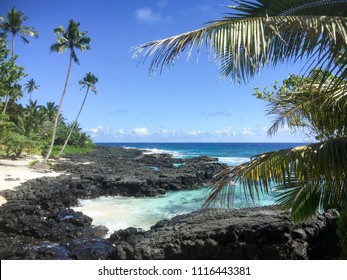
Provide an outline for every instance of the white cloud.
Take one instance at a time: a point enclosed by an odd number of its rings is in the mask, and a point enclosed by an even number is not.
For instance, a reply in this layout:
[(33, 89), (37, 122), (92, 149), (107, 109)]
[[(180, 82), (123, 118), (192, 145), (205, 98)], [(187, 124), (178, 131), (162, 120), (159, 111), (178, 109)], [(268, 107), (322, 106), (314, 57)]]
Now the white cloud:
[(160, 129), (158, 133), (156, 133), (156, 136), (166, 138), (174, 138), (180, 135), (180, 133), (178, 131), (174, 130)]
[(196, 131), (191, 131), (186, 134), (193, 136), (198, 136), (204, 134), (205, 134), (205, 133), (199, 130), (194, 130)]
[(231, 127), (227, 127), (229, 128), (224, 128), (220, 130), (216, 130), (214, 133), (215, 135), (222, 136), (235, 136), (237, 133), (234, 131), (233, 131)]
[(142, 7), (144, 8), (137, 9), (135, 12), (136, 18), (143, 22), (151, 24), (160, 22), (161, 20), (162, 22), (162, 17), (160, 13), (157, 13), (155, 12), (151, 9), (147, 7)]
[(118, 130), (117, 133), (119, 135), (125, 135), (128, 133), (122, 128)]
[(149, 129), (145, 127), (141, 127), (143, 128), (135, 128), (129, 131), (129, 134), (139, 136), (147, 136), (151, 135), (151, 133)]
[(100, 139), (112, 137), (112, 130), (110, 127), (98, 126), (97, 127), (89, 129), (84, 129), (83, 132), (84, 132), (88, 135), (93, 139)]
[(212, 131), (197, 130), (185, 131), (176, 130), (174, 129), (170, 130), (163, 127), (157, 130), (152, 131), (151, 129), (145, 126), (141, 127), (142, 126), (127, 129), (121, 128), (117, 130), (113, 130), (109, 127), (97, 126), (96, 127), (83, 130), (96, 142), (115, 142), (119, 141), (123, 142), (132, 141), (173, 141), (171, 142), (180, 141), (229, 141), (252, 142), (271, 142), (275, 141), (282, 142), (302, 142), (303, 138), (298, 135), (296, 136), (291, 133), (288, 128), (281, 128), (274, 137), (269, 137), (266, 132), (267, 130), (266, 126), (257, 128), (247, 127), (242, 129), (236, 130), (231, 127), (227, 127)]
[(246, 135), (252, 136), (256, 134), (252, 128), (244, 128), (243, 130), (243, 134)]

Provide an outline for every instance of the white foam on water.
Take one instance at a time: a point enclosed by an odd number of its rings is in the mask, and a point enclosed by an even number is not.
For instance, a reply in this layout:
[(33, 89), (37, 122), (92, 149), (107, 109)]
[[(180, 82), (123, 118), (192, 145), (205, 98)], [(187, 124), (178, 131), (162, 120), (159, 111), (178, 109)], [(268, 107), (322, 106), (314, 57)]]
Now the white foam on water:
[(126, 149), (135, 149), (144, 151), (143, 154), (170, 154), (175, 158), (181, 158), (183, 155), (180, 153), (176, 151), (166, 150), (154, 148), (145, 148), (127, 147), (123, 147)]
[(145, 154), (170, 154), (175, 158), (179, 158), (183, 156), (179, 153), (179, 152), (167, 150), (158, 149), (154, 148), (153, 149), (149, 148), (143, 148), (145, 149), (139, 149), (142, 150), (146, 151), (143, 153)]

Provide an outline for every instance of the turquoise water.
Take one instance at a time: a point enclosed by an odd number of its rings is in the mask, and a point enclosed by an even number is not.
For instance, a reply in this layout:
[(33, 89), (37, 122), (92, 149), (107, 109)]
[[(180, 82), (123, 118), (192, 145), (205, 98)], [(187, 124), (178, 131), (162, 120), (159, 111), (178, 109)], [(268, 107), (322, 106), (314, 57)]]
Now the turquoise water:
[[(208, 193), (208, 188), (198, 188), (200, 189), (170, 192), (162, 196), (153, 198), (135, 198), (113, 197), (102, 197), (91, 200), (80, 200), (80, 206), (73, 209), (80, 211), (93, 218), (93, 225), (104, 225), (108, 227), (111, 233), (115, 230), (133, 227), (148, 229), (158, 221), (164, 219), (168, 219), (181, 214), (186, 214), (201, 209), (203, 203)], [(203, 155), (216, 157), (221, 161), (231, 165), (235, 165), (250, 160), (251, 157), (257, 154), (269, 151), (293, 147), (299, 145), (294, 143), (208, 143), (145, 143), (133, 143), (103, 144), (104, 145), (113, 146), (115, 145), (130, 148), (135, 148), (144, 149), (149, 153), (172, 153), (174, 157), (187, 158)], [(244, 197), (240, 191), (236, 191), (234, 206), (238, 208), (249, 206)], [(273, 204), (274, 200), (272, 195), (267, 195), (260, 198), (256, 205), (261, 206)], [(239, 186), (236, 187), (240, 190)]]

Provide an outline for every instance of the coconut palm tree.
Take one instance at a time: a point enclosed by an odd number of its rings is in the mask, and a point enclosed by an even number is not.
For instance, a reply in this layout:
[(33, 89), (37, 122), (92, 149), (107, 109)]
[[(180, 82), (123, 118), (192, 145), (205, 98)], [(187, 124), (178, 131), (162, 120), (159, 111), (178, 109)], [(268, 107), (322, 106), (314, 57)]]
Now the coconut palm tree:
[(30, 94), (29, 101), (33, 100), (32, 99), (31, 96), (32, 98), (32, 93), (39, 88), (39, 85), (37, 85), (35, 80), (31, 78), (31, 79), (28, 80), (26, 84), (25, 82), (24, 88), (27, 92), (28, 93)]
[(24, 21), (25, 21), (29, 18), (22, 13), (24, 12), (18, 11), (17, 11), (14, 6), (8, 13), (7, 15), (7, 19), (0, 17), (1, 22), (3, 23), (0, 23), (0, 28), (5, 32), (0, 34), (2, 35), (5, 33), (9, 33), (12, 35), (11, 38), (11, 45), (12, 45), (11, 49), (12, 59), (15, 55), (15, 38), (16, 36), (20, 36), (24, 43), (29, 44), (30, 44), (30, 41), (26, 38), (27, 36), (37, 38), (39, 37), (38, 32), (32, 27), (22, 25)]
[(53, 149), (57, 126), (60, 114), (67, 88), (71, 70), (72, 62), (79, 64), (79, 61), (76, 54), (75, 49), (82, 51), (88, 50), (90, 49), (90, 45), (91, 38), (84, 36), (89, 32), (85, 31), (81, 32), (79, 30), (80, 23), (77, 23), (70, 19), (67, 31), (61, 25), (54, 29), (57, 39), (57, 43), (55, 43), (50, 47), (51, 52), (64, 53), (68, 48), (69, 52), (69, 64), (67, 74), (63, 91), (58, 108), (55, 118), (52, 136), (49, 148), (44, 160), (45, 163), (49, 158)]
[(98, 78), (93, 74), (89, 72), (88, 72), (84, 78), (82, 79), (84, 80), (79, 81), (79, 84), (83, 86), (82, 87), (81, 89), (86, 88), (86, 91), (85, 96), (82, 103), (79, 111), (74, 122), (73, 123), (71, 127), (68, 135), (61, 150), (58, 154), (57, 157), (59, 157), (63, 152), (75, 128), (79, 117), (81, 113), (88, 95), (89, 91), (90, 90), (91, 90), (96, 94), (97, 94), (97, 90), (95, 86), (95, 85), (98, 81)]
[[(15, 37), (18, 36), (27, 44), (30, 44), (30, 41), (26, 38), (27, 36), (37, 38), (39, 37), (38, 33), (33, 27), (25, 26), (24, 27), (23, 22), (29, 18), (23, 14), (23, 12), (16, 10), (14, 6), (7, 14), (7, 19), (3, 17), (0, 17), (0, 27), (4, 32), (0, 34), (0, 36), (4, 36), (7, 32), (11, 34), (11, 56), (13, 60), (15, 57)], [(5, 100), (4, 111), (6, 112), (7, 105), (9, 101), (9, 95), (6, 95)]]
[(214, 54), (222, 76), (230, 76), (234, 82), (247, 81), (251, 78), (266, 65), (274, 66), (284, 62), (291, 62), (302, 59), (306, 59), (308, 67), (335, 70), (335, 75), (347, 77), (347, 61), (340, 54), (345, 51), (347, 43), (347, 0), (260, 0), (254, 1), (240, 0), (236, 6), (228, 6), (230, 11), (224, 18), (208, 23), (205, 27), (161, 40), (145, 43), (134, 48), (134, 58), (140, 57), (139, 63), (144, 62), (151, 57), (150, 72), (154, 72), (173, 65), (175, 61), (184, 51), (188, 51), (189, 56), (196, 45), (198, 53), (205, 46), (208, 52)]

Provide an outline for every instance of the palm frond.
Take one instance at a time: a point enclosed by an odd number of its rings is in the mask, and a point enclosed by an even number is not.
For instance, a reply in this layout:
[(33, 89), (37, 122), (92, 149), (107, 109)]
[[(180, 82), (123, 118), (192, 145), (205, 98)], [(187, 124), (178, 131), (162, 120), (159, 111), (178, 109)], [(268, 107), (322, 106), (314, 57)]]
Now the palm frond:
[[(275, 190), (279, 191), (277, 203), (284, 208), (289, 209), (294, 209), (293, 216), (296, 220), (300, 220), (314, 214), (316, 210), (321, 209), (325, 210), (331, 208), (339, 206), (347, 197), (347, 137), (333, 139), (318, 143), (263, 154), (257, 156), (249, 162), (233, 167), (229, 167), (222, 171), (212, 178), (211, 183), (210, 193), (205, 202), (205, 206), (215, 203), (219, 200), (222, 205), (225, 204), (225, 198), (228, 202), (233, 199), (233, 191), (236, 183), (240, 183), (243, 189), (245, 196), (249, 196), (253, 202), (259, 193), (266, 193), (275, 188), (274, 186), (281, 186)], [(219, 199), (222, 193), (223, 199)]]
[(61, 26), (59, 26), (55, 28), (54, 28), (53, 32), (58, 35), (60, 35), (64, 37), (67, 37), (66, 32), (63, 26), (59, 25)]
[[(188, 58), (192, 52), (193, 45), (197, 47), (197, 53), (205, 45), (209, 52), (214, 53), (220, 67), (221, 76), (230, 76), (234, 82), (246, 81), (266, 65), (274, 65), (287, 61), (293, 61), (301, 59), (308, 59), (310, 67), (322, 67), (328, 69), (334, 68), (339, 73), (346, 75), (346, 67), (341, 66), (337, 68), (333, 62), (337, 59), (340, 51), (345, 49), (347, 45), (347, 22), (346, 15), (347, 1), (304, 1), (309, 6), (303, 6), (303, 1), (296, 1), (260, 1), (256, 2), (240, 1), (240, 5), (233, 7), (233, 12), (228, 16), (220, 20), (211, 22), (206, 27), (164, 39), (146, 43), (133, 48), (135, 58), (142, 56), (138, 63), (143, 63), (151, 56), (150, 72), (162, 71), (164, 67), (172, 66), (175, 61), (184, 51), (188, 51)], [(310, 5), (327, 7), (329, 5), (329, 9), (322, 10), (310, 9)], [(292, 15), (293, 11), (297, 10), (298, 14)], [(275, 7), (270, 8), (269, 2)], [(295, 9), (289, 9), (294, 5)]]
[(25, 43), (30, 45), (30, 41), (26, 38), (27, 37), (21, 36), (22, 41)]
[(70, 50), (71, 57), (75, 63), (79, 65), (80, 63), (75, 51), (72, 47)]
[(65, 44), (55, 43), (53, 44), (52, 44), (50, 48), (50, 52), (54, 52), (61, 53), (65, 52), (66, 48), (66, 45)]
[(22, 26), (21, 30), (21, 34), (24, 35), (36, 38), (36, 39), (39, 38), (39, 34), (38, 33), (34, 28), (27, 26)]

